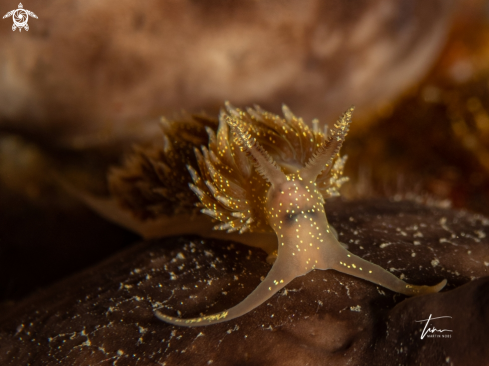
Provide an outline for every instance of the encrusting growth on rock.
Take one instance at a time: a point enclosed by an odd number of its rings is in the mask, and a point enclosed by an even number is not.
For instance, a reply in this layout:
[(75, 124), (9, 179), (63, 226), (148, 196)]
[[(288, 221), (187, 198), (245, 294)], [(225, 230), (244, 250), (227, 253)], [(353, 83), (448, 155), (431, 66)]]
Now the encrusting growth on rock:
[[(114, 171), (111, 177), (112, 190), (122, 203), (141, 217), (172, 214), (150, 195), (172, 202), (173, 212), (190, 211), (193, 203), (216, 222), (213, 230), (223, 230), (229, 233), (274, 233), (277, 239), (270, 239), (276, 251), (276, 260), (267, 276), (254, 291), (239, 304), (221, 313), (189, 319), (177, 318), (154, 312), (159, 319), (172, 324), (186, 326), (207, 325), (227, 321), (245, 314), (263, 303), (294, 279), (316, 269), (332, 269), (364, 279), (399, 293), (410, 296), (438, 292), (446, 285), (446, 279), (434, 286), (414, 286), (401, 280), (388, 271), (349, 252), (337, 239), (328, 223), (324, 206), (326, 198), (339, 195), (338, 189), (348, 179), (342, 175), (346, 157), (339, 157), (339, 151), (349, 130), (353, 108), (348, 109), (330, 130), (320, 131), (316, 120), (311, 129), (287, 108), (282, 107), (285, 119), (256, 107), (242, 111), (226, 103), (226, 110), (221, 112), (219, 122), (203, 117), (190, 117), (183, 123), (164, 122), (165, 135), (163, 153), (139, 151), (139, 157), (128, 161), (125, 168)], [(182, 161), (187, 161), (188, 173), (181, 170)], [(190, 180), (189, 189), (182, 191), (182, 184)], [(209, 137), (206, 146), (202, 133), (205, 129)], [(172, 136), (176, 150), (171, 148), (168, 136)]]

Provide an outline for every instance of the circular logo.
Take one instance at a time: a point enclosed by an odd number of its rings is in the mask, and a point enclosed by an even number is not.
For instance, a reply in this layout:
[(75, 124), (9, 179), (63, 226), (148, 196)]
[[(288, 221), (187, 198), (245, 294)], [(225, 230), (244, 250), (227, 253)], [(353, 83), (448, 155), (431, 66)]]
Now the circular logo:
[(28, 13), (23, 9), (16, 9), (13, 15), (13, 21), (15, 26), (19, 28), (25, 27), (28, 21)]

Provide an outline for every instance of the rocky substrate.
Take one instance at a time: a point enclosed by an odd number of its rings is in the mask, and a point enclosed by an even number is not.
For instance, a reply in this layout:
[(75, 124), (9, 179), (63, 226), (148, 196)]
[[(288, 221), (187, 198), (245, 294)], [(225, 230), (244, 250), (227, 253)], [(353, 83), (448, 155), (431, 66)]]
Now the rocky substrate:
[[(212, 326), (185, 328), (169, 325), (158, 320), (152, 310), (157, 309), (166, 314), (190, 317), (222, 311), (238, 303), (257, 286), (270, 269), (263, 251), (235, 243), (192, 236), (174, 237), (140, 243), (102, 263), (18, 302), (0, 305), (0, 365), (7, 365), (299, 365), (481, 365), (489, 359), (489, 254), (489, 220), (477, 215), (405, 201), (397, 202), (381, 199), (350, 202), (335, 201), (327, 205), (328, 217), (352, 252), (389, 270), (409, 283), (432, 285), (446, 277), (448, 285), (441, 293), (411, 298), (397, 294), (366, 281), (333, 271), (314, 271), (294, 281), (264, 304), (240, 318)], [(432, 318), (428, 327), (448, 331), (428, 333), (421, 339), (423, 329), (430, 314)]]

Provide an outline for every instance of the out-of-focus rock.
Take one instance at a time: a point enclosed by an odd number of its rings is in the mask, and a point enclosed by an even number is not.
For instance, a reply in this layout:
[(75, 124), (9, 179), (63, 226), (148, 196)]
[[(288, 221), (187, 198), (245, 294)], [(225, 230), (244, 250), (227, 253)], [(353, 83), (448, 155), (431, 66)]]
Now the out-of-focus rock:
[[(19, 132), (48, 142), (78, 148), (120, 140), (153, 137), (157, 127), (152, 123), (143, 121), (185, 109), (192, 111), (205, 110), (214, 114), (225, 99), (239, 105), (257, 104), (276, 112), (284, 102), (307, 120), (317, 117), (324, 123), (331, 123), (351, 104), (357, 105), (358, 116), (397, 94), (420, 77), (427, 69), (443, 44), (448, 26), (453, 0), (407, 1), (394, 2), (387, 0), (349, 2), (309, 0), (283, 2), (279, 0), (253, 1), (148, 1), (143, 4), (125, 1), (87, 2), (69, 2), (57, 0), (32, 0), (27, 7), (38, 15), (38, 19), (29, 18), (29, 32), (12, 32), (8, 18), (0, 25), (0, 129)], [(0, 8), (6, 14), (15, 5), (5, 3)]]
[[(136, 236), (119, 227), (107, 222), (84, 206), (56, 184), (53, 162), (33, 144), (15, 136), (4, 136), (0, 135), (0, 300), (17, 299), (27, 295), (36, 289), (96, 263), (133, 242)], [(69, 176), (81, 184), (96, 189), (101, 185), (101, 173), (96, 179), (97, 160), (92, 159), (92, 164), (87, 164), (87, 160), (81, 161), (72, 156), (63, 156), (77, 166), (67, 169)]]
[(366, 134), (350, 134), (342, 151), (350, 157), (345, 169), (353, 182), (362, 179), (370, 181), (384, 194), (387, 181), (392, 189), (389, 193), (393, 195), (402, 190), (418, 190), (452, 202), (454, 207), (469, 209), (489, 216), (489, 54), (487, 45), (489, 41), (489, 15), (486, 2), (479, 0), (467, 0), (460, 4), (447, 44), (431, 71), (420, 83), (395, 104), (384, 110), (382, 115), (377, 118), (375, 126), (371, 126)]
[[(416, 364), (481, 365), (487, 358), (487, 293), (489, 269), (489, 222), (485, 217), (452, 210), (425, 206), (405, 201), (372, 200), (351, 202), (334, 201), (328, 204), (329, 218), (350, 251), (386, 268), (407, 281), (417, 284), (434, 284), (447, 277), (449, 286), (441, 293), (408, 299), (371, 283), (333, 271), (315, 271), (296, 279), (284, 290), (250, 313), (231, 321), (207, 327), (184, 328), (167, 325), (154, 317), (153, 309), (189, 317), (221, 311), (237, 303), (254, 289), (269, 269), (264, 252), (238, 244), (195, 237), (168, 238), (139, 244), (105, 262), (0, 311), (0, 364), (5, 365), (31, 364), (110, 365), (186, 364), (205, 365), (302, 365), (306, 364), (325, 365)], [(420, 338), (424, 324), (416, 322), (430, 316), (451, 316), (439, 325), (433, 320), (431, 327), (451, 329), (451, 338)]]

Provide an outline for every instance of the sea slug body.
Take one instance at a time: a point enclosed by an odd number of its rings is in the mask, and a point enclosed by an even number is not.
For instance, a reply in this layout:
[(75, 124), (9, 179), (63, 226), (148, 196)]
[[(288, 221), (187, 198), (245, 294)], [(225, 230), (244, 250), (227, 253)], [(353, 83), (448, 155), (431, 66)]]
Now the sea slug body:
[(219, 222), (214, 229), (243, 233), (248, 231), (254, 233), (274, 231), (277, 239), (277, 257), (269, 273), (256, 289), (239, 304), (221, 313), (188, 319), (167, 316), (156, 310), (156, 317), (168, 323), (184, 326), (200, 326), (219, 323), (241, 316), (262, 304), (294, 279), (316, 269), (324, 270), (333, 269), (377, 284), (393, 291), (410, 296), (438, 292), (446, 285), (446, 279), (434, 286), (417, 286), (408, 284), (386, 270), (351, 253), (339, 242), (328, 222), (324, 206), (326, 198), (338, 195), (338, 190), (346, 179), (342, 174), (345, 158), (339, 157), (339, 151), (348, 132), (353, 108), (346, 111), (329, 131), (320, 131), (316, 120), (311, 129), (300, 119), (294, 116), (286, 106), (282, 107), (285, 119), (264, 111), (257, 107), (243, 111), (226, 104), (226, 111), (221, 112), (217, 133), (210, 127), (206, 127), (209, 138), (208, 145), (194, 151), (198, 167), (187, 166), (192, 180), (190, 187), (198, 198), (201, 212)]

